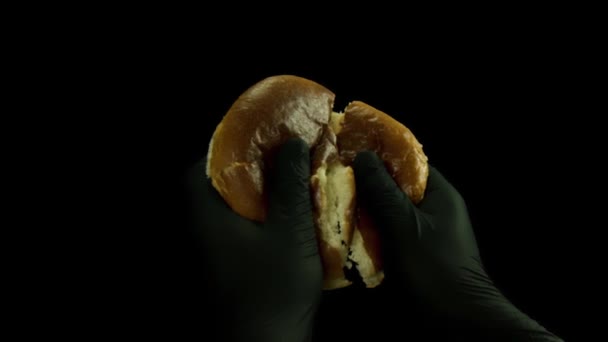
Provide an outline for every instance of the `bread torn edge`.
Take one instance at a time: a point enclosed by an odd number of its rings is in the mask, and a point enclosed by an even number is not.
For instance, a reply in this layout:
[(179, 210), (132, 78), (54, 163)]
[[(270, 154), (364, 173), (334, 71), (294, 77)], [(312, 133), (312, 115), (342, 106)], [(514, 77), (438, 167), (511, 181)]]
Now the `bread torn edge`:
[(317, 231), (320, 235), (318, 238), (323, 241), (330, 247), (338, 251), (342, 268), (342, 274), (340, 278), (332, 277), (324, 280), (324, 289), (335, 289), (345, 287), (353, 284), (344, 273), (349, 250), (350, 241), (352, 237), (353, 212), (352, 203), (354, 195), (354, 174), (352, 168), (345, 166), (338, 162), (334, 162), (329, 164), (325, 163), (319, 167), (317, 171), (310, 181), (314, 182), (318, 182), (319, 189), (323, 189), (316, 195), (321, 196), (320, 203), (319, 217), (317, 221)]
[(372, 288), (381, 284), (384, 278), (384, 271), (376, 269), (376, 268), (370, 255), (369, 255), (365, 246), (363, 238), (357, 226), (356, 228), (355, 226), (352, 240), (350, 245), (347, 262), (347, 267), (350, 269), (355, 268), (367, 288)]
[[(348, 244), (348, 251), (344, 262), (345, 268), (345, 275), (354, 269), (358, 274), (367, 288), (372, 288), (377, 286), (382, 283), (384, 276), (383, 270), (378, 270), (375, 265), (365, 246), (364, 240), (357, 226), (357, 220), (353, 217), (351, 218), (352, 230), (352, 235)], [(345, 118), (345, 114), (332, 111), (332, 115), (329, 123), (330, 127), (337, 136), (342, 129)], [(352, 198), (356, 197), (356, 188), (353, 183), (353, 188)], [(338, 162), (339, 167), (349, 168), (352, 172), (352, 168), (345, 166)], [(352, 208), (356, 211), (356, 203)], [(352, 279), (346, 277), (352, 284)], [(349, 103), (345, 108), (348, 108)], [(353, 177), (354, 180), (354, 172)]]

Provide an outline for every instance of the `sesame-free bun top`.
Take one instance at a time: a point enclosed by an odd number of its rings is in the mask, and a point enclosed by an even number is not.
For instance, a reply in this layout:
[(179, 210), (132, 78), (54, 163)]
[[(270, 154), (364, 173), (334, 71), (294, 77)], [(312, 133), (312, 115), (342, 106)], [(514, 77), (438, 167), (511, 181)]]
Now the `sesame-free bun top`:
[(265, 221), (267, 200), (264, 190), (264, 171), (268, 169), (273, 160), (276, 149), (291, 137), (299, 137), (311, 147), (318, 142), (331, 115), (335, 95), (326, 88), (312, 81), (296, 76), (282, 75), (267, 78), (257, 83), (244, 92), (233, 104), (216, 129), (209, 148), (207, 164), (207, 174), (212, 180), (213, 185), (234, 211), (246, 218), (258, 221)]
[(347, 165), (351, 165), (358, 153), (366, 150), (375, 152), (383, 161), (388, 171), (401, 189), (407, 194), (414, 203), (419, 203), (423, 198), (428, 176), (428, 159), (423, 151), (422, 146), (408, 128), (387, 114), (371, 106), (359, 101), (353, 101), (346, 107), (342, 126), (337, 138), (341, 159)]

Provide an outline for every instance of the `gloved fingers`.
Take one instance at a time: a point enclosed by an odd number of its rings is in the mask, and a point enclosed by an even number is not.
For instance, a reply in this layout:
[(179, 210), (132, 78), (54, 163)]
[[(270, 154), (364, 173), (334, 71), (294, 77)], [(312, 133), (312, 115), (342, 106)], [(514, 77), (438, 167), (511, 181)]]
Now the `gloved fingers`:
[(211, 179), (207, 178), (205, 171), (205, 161), (203, 160), (195, 165), (187, 171), (185, 182), (186, 191), (191, 208), (194, 213), (202, 213), (216, 217), (233, 214), (232, 210), (212, 185)]
[(437, 191), (450, 191), (454, 188), (449, 182), (436, 168), (429, 164), (429, 176), (427, 181), (427, 185), (426, 192), (429, 193)]
[(275, 165), (269, 186), (269, 208), (266, 229), (277, 230), (288, 234), (289, 238), (295, 238), (296, 242), (310, 254), (317, 254), (317, 248), (310, 193), (310, 168), (309, 147), (304, 141), (298, 138), (292, 138), (282, 145), (276, 156)]
[(437, 169), (430, 165), (429, 166), (429, 175), (424, 198), (418, 207), (424, 212), (432, 215), (437, 214), (445, 214), (455, 210), (466, 211), (466, 206), (460, 194), (454, 187)]
[(240, 216), (232, 210), (213, 186), (211, 180), (207, 178), (205, 171), (206, 162), (203, 160), (195, 165), (187, 171), (184, 181), (186, 200), (189, 206), (187, 213), (187, 219), (191, 228), (195, 230), (193, 233), (201, 237), (205, 241), (211, 244), (223, 244), (227, 241), (244, 239), (254, 240), (259, 230), (255, 223)]
[(353, 164), (356, 181), (356, 189), (358, 202), (366, 206), (372, 218), (377, 224), (384, 245), (390, 245), (395, 243), (399, 246), (411, 241), (417, 237), (419, 227), (417, 209), (408, 197), (397, 185), (385, 168), (383, 161), (374, 152), (366, 151), (358, 154)]

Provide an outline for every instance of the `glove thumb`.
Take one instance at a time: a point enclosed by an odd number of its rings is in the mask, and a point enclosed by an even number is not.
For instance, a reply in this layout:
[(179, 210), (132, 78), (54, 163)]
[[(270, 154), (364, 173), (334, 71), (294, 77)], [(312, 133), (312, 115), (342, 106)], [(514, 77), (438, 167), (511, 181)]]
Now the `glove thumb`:
[(317, 247), (314, 226), (310, 193), (310, 168), (309, 147), (304, 141), (298, 138), (292, 138), (281, 146), (276, 156), (273, 173), (269, 186), (269, 208), (267, 220), (268, 229), (277, 230), (283, 235), (287, 234), (288, 239), (294, 238), (298, 246), (302, 247), (307, 255), (317, 254)]
[(366, 207), (370, 215), (378, 228), (383, 245), (383, 249), (390, 251), (396, 251), (409, 241), (414, 241), (418, 235), (418, 220), (417, 209), (406, 194), (399, 188), (387, 171), (382, 160), (374, 152), (366, 151), (358, 154), (353, 164), (356, 182), (357, 201)]

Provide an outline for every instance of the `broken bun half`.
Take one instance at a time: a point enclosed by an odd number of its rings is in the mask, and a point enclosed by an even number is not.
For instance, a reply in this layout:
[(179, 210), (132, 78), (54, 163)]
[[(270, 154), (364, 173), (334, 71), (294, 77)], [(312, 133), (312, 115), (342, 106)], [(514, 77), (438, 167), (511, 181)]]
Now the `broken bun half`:
[(348, 286), (353, 282), (346, 277), (345, 270), (355, 267), (367, 287), (376, 287), (384, 279), (379, 239), (376, 228), (364, 209), (357, 206), (355, 176), (351, 166), (358, 152), (367, 150), (376, 152), (399, 187), (417, 204), (423, 197), (428, 175), (427, 158), (420, 144), (410, 130), (388, 115), (362, 102), (353, 101), (340, 113), (333, 112), (334, 94), (320, 84), (297, 76), (280, 75), (267, 78), (250, 87), (234, 102), (217, 127), (210, 143), (207, 158), (207, 174), (215, 188), (234, 211), (245, 218), (261, 222), (265, 220), (267, 212), (267, 190), (265, 177), (273, 166), (273, 160), (278, 148), (291, 137), (300, 137), (311, 149), (311, 191), (318, 244), (324, 271), (324, 289), (334, 289)]

